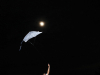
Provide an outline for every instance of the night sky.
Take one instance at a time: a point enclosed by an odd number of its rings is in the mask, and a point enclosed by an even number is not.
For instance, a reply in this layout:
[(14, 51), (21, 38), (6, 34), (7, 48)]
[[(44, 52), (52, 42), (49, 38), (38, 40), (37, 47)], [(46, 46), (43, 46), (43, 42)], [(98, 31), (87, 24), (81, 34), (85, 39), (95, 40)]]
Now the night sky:
[[(38, 1), (20, 0), (10, 0), (4, 1), (6, 0), (1, 0), (1, 4), (0, 2), (1, 7), (0, 11), (1, 19), (0, 26), (1, 24), (0, 31), (1, 36), (0, 47), (1, 45), (0, 52), (0, 73), (4, 74), (27, 75), (41, 75), (46, 72), (48, 67), (48, 62), (51, 66), (50, 73), (50, 75), (59, 75), (64, 74), (73, 75), (97, 75), (100, 71), (100, 31), (99, 33), (100, 25), (100, 3), (97, 1), (91, 1), (93, 0), (85, 1), (68, 0), (66, 1), (46, 1), (40, 0), (42, 1), (36, 0)], [(32, 45), (28, 42), (23, 42), (21, 51), (19, 51), (21, 41), (22, 41), (24, 37), (29, 31), (38, 31), (43, 32), (43, 33), (34, 38), (30, 39), (29, 41), (34, 44), (34, 46)], [(42, 27), (38, 25), (40, 21), (44, 21), (45, 23), (46, 24)]]

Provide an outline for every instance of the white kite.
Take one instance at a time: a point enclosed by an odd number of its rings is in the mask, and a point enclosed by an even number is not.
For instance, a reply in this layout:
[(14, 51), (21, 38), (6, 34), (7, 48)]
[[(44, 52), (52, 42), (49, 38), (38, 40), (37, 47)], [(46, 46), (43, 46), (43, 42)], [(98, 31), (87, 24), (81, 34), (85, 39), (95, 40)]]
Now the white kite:
[(21, 50), (22, 44), (23, 41), (26, 42), (30, 39), (37, 36), (38, 35), (42, 33), (43, 32), (35, 31), (31, 31), (26, 35), (21, 43), (21, 45), (19, 51)]

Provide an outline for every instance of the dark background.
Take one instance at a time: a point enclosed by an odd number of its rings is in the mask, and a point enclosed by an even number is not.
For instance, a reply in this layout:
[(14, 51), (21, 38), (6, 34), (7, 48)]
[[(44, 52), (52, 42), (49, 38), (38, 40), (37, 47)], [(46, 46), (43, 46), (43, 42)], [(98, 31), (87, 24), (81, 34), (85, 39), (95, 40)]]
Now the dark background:
[[(46, 1), (40, 0), (42, 1), (36, 0), (38, 1), (20, 0), (11, 0), (9, 1), (1, 0), (1, 7), (0, 11), (1, 17), (1, 26), (0, 28), (1, 32), (0, 39), (1, 37), (0, 46), (1, 46), (0, 51), (0, 72), (1, 74), (30, 75), (41, 75), (47, 71), (48, 65), (46, 64), (50, 63), (51, 67), (50, 71), (50, 75), (56, 75), (67, 74), (71, 75), (74, 74), (89, 75), (96, 75), (100, 73), (100, 51), (99, 53), (100, 47), (100, 35), (99, 31), (100, 19), (100, 11), (99, 2), (90, 0), (88, 1), (76, 1), (68, 0), (64, 2), (65, 1)], [(19, 52), (20, 43), (24, 37), (29, 31), (42, 31), (43, 33), (37, 36), (35, 41), (35, 38), (30, 39), (29, 41), (36, 44), (33, 47), (28, 41), (27, 43), (23, 42), (21, 51)], [(46, 23), (44, 27), (40, 27), (38, 23), (42, 20)]]

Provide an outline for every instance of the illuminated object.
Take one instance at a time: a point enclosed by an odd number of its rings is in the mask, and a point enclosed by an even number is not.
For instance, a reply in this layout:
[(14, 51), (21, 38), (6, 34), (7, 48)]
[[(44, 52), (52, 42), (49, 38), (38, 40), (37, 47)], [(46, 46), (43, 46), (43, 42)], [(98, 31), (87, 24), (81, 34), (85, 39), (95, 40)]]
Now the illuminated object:
[(26, 35), (21, 43), (21, 45), (19, 51), (21, 50), (22, 44), (23, 41), (26, 42), (30, 39), (37, 36), (38, 35), (42, 33), (43, 32), (35, 31), (31, 31)]
[(44, 26), (44, 22), (41, 21), (39, 24), (41, 25), (39, 26)]

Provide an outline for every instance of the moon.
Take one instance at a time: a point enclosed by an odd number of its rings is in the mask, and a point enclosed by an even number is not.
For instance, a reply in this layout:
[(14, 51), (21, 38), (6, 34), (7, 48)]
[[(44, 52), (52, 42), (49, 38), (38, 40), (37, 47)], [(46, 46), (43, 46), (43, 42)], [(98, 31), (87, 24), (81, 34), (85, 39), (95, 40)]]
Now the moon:
[(41, 25), (39, 26), (43, 27), (45, 23), (42, 21), (38, 23)]

